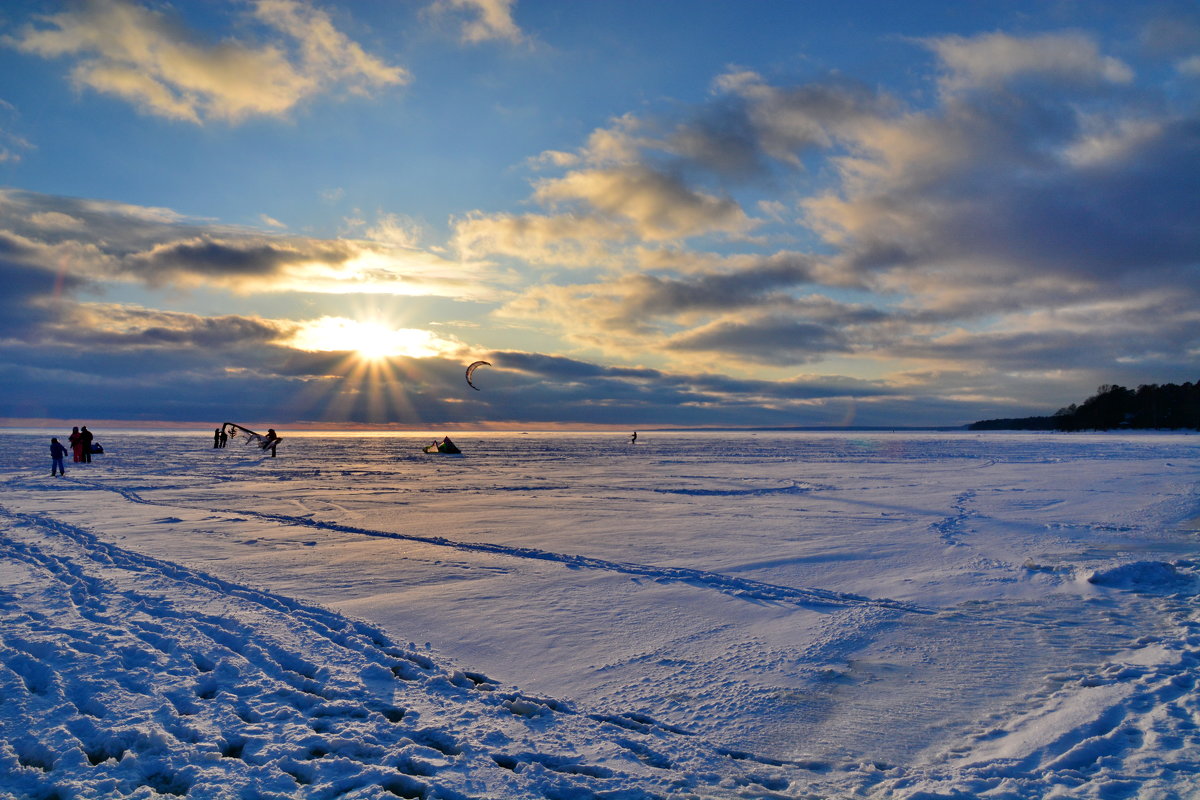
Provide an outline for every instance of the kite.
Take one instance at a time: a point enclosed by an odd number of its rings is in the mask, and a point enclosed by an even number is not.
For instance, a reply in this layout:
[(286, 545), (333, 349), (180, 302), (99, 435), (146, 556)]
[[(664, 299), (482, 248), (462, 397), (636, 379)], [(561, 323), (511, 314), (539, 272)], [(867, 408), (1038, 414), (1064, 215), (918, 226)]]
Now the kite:
[(244, 435), (247, 444), (253, 443), (265, 450), (271, 448), (274, 455), (274, 448), (282, 439), (276, 435), (274, 429), (269, 429), (267, 434), (259, 434), (241, 425), (225, 421), (220, 430), (225, 433), (231, 438), (235, 439), (240, 435)]
[(475, 361), (466, 368), (465, 376), (467, 384), (477, 391), (479, 390), (472, 382), (472, 377), (476, 369), (481, 366), (491, 366), (490, 362), (484, 361)]

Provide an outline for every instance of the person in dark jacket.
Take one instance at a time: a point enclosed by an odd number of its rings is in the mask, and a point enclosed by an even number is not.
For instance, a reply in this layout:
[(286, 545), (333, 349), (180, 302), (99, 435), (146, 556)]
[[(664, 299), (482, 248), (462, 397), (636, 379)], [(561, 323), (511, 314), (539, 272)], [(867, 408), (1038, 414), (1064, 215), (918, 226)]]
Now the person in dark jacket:
[(80, 434), (82, 445), (82, 461), (86, 463), (91, 463), (93, 435), (86, 426), (82, 426), (80, 430)]
[(57, 438), (52, 438), (50, 444), (50, 452), (52, 459), (52, 471), (51, 475), (65, 476), (64, 457), (69, 450), (59, 442)]

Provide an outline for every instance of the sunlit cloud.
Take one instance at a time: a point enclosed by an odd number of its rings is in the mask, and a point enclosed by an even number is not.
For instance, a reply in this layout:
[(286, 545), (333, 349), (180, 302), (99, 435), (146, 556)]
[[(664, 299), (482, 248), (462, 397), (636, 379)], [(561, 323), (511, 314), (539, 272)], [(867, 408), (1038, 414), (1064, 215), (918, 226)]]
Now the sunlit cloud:
[(0, 237), (7, 237), (10, 256), (23, 264), (92, 281), (135, 282), (154, 288), (222, 287), (240, 293), (308, 292), (334, 294), (360, 293), (417, 296), (450, 296), (459, 299), (494, 299), (503, 277), (484, 264), (450, 259), (405, 243), (412, 240), (394, 220), (385, 219), (369, 232), (380, 239), (323, 239), (272, 233), (184, 218), (171, 210), (0, 190)]
[(525, 36), (513, 18), (513, 8), (516, 0), (435, 0), (430, 7), (431, 12), (438, 15), (446, 14), (458, 17), (461, 21), (460, 33), (462, 41), (469, 44), (476, 44), (493, 40), (499, 40), (517, 43), (524, 41)]
[(199, 124), (212, 119), (235, 123), (255, 115), (278, 116), (286, 113), (305, 99), (340, 86), (356, 94), (409, 81), (407, 70), (380, 62), (334, 28), (328, 14), (296, 0), (261, 0), (253, 5), (253, 17), (272, 33), (263, 41), (226, 39), (218, 43), (203, 42), (174, 17), (128, 0), (88, 0), (78, 7), (42, 18), (42, 26), (29, 25), (4, 41), (22, 51), (44, 57), (73, 59), (71, 79), (76, 86), (115, 96), (150, 114)]

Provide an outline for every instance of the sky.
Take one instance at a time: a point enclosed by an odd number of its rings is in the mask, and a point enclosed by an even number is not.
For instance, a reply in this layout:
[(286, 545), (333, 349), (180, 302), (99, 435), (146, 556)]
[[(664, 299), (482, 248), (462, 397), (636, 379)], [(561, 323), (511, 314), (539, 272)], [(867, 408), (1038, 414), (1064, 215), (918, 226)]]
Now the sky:
[[(980, 419), (1052, 413), (1109, 385), (1195, 382), (1200, 342), (1200, 10), (1194, 2), (901, 2), (430, 0), (332, 3), (300, 0), (15, 2), (0, 6), (0, 423), (52, 420), (477, 428), (959, 425)], [(471, 388), (463, 368), (484, 359)]]

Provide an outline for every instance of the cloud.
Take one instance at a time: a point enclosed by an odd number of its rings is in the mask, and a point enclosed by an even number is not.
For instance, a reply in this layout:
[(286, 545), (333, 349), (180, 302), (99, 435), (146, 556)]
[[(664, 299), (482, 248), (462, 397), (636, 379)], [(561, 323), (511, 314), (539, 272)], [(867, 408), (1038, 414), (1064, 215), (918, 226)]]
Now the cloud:
[(391, 66), (365, 53), (361, 47), (336, 30), (327, 14), (295, 0), (259, 0), (253, 7), (253, 17), (270, 31), (267, 41), (252, 42), (230, 39), (214, 44), (201, 42), (176, 19), (128, 0), (87, 0), (79, 8), (44, 17), (40, 28), (30, 24), (6, 41), (20, 51), (48, 58), (73, 58), (71, 77), (76, 86), (116, 96), (153, 115), (200, 124), (212, 120), (236, 123), (252, 116), (282, 116), (304, 100), (340, 86), (358, 95), (375, 88), (406, 84), (410, 77), (403, 68)]
[(475, 44), (495, 40), (507, 41), (511, 43), (522, 43), (526, 37), (513, 19), (513, 8), (516, 0), (436, 0), (430, 7), (431, 13), (455, 15), (461, 18), (461, 38), (464, 43)]
[(18, 111), (13, 105), (0, 99), (0, 165), (19, 163), (26, 151), (35, 149), (33, 144), (29, 140), (15, 132), (20, 123)]
[(970, 37), (952, 36), (925, 40), (926, 45), (939, 57), (946, 72), (941, 81), (942, 89), (951, 92), (977, 88), (996, 89), (1023, 78), (1043, 79), (1083, 84), (1102, 83), (1130, 84), (1134, 77), (1132, 69), (1120, 60), (1101, 54), (1095, 41), (1083, 33), (1069, 32), (1020, 37), (999, 33)]
[[(486, 266), (470, 262), (452, 261), (384, 235), (380, 241), (368, 239), (322, 239), (273, 233), (185, 218), (168, 210), (0, 189), (0, 237), (7, 235), (9, 251), (19, 253), (22, 263), (92, 281), (122, 283), (134, 282), (155, 288), (221, 287), (243, 293), (271, 293), (290, 292), (432, 295), (479, 299), (495, 297), (498, 278)], [(387, 233), (395, 222), (384, 219), (377, 234)]]
[(837, 326), (810, 321), (790, 315), (765, 314), (751, 319), (739, 318), (718, 320), (670, 338), (664, 346), (672, 350), (713, 352), (728, 356), (732, 355), (764, 363), (790, 365), (813, 362), (827, 357), (832, 354), (849, 352), (852, 346), (846, 333)]
[(610, 249), (611, 243), (627, 240), (630, 236), (628, 228), (617, 221), (584, 214), (487, 214), (476, 212), (454, 221), (453, 248), (467, 259), (495, 256), (507, 256), (529, 263), (551, 263), (570, 266), (588, 266), (614, 261), (614, 256)]
[(728, 164), (759, 165), (762, 170), (772, 160), (801, 170), (805, 153), (831, 148), (848, 127), (885, 116), (893, 111), (894, 105), (890, 99), (863, 85), (841, 78), (791, 87), (773, 87), (759, 74), (746, 70), (735, 70), (719, 76), (714, 83), (717, 95), (713, 105), (676, 130), (671, 139), (673, 146), (681, 153), (719, 171), (729, 171)]
[(643, 240), (676, 239), (715, 233), (741, 233), (752, 227), (753, 223), (732, 198), (715, 196), (688, 187), (678, 178), (641, 166), (574, 171), (561, 178), (539, 182), (533, 198), (552, 207), (564, 204), (579, 204), (587, 212), (596, 213), (605, 219), (614, 219), (632, 227), (632, 233)]
[(109, 351), (141, 351), (152, 349), (176, 352), (194, 349), (233, 351), (260, 347), (277, 342), (294, 333), (296, 325), (291, 322), (233, 315), (205, 316), (118, 304), (80, 303), (70, 307), (70, 313), (62, 316), (47, 329), (53, 342), (74, 347), (103, 348)]

